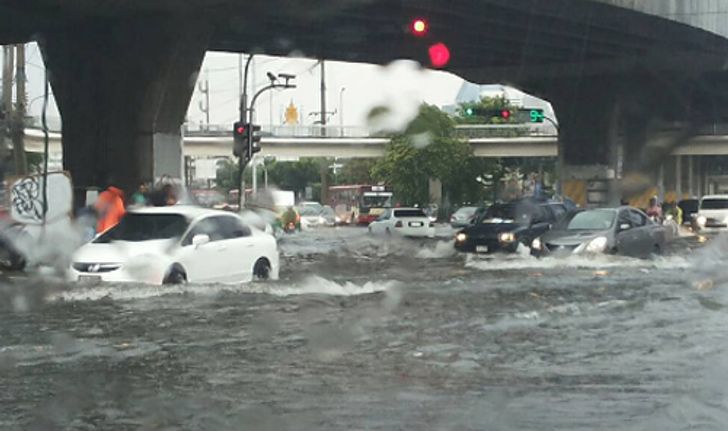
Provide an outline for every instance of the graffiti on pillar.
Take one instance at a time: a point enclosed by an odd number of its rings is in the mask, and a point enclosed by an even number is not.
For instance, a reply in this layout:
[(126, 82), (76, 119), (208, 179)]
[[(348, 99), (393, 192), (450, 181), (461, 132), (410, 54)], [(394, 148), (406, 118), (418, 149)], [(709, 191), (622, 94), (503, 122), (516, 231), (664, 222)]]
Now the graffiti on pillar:
[(15, 213), (19, 215), (23, 218), (32, 220), (38, 222), (42, 221), (43, 215), (43, 204), (41, 194), (41, 185), (39, 184), (40, 176), (30, 176), (22, 179), (15, 183), (11, 190), (11, 204)]
[[(9, 188), (9, 203), (10, 215), (14, 222), (25, 224), (38, 225), (44, 223), (43, 198), (43, 191), (44, 183), (42, 175), (31, 175), (19, 178), (12, 182)], [(48, 174), (47, 181), (47, 191), (48, 203), (45, 223), (51, 223), (61, 219), (67, 219), (72, 211), (73, 197), (73, 190), (70, 178), (65, 172), (53, 172)]]

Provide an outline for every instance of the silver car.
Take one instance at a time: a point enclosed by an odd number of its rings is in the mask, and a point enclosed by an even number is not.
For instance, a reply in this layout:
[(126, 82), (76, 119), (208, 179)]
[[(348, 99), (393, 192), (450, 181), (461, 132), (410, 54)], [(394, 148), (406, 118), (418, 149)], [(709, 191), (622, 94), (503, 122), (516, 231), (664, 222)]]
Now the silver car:
[(571, 213), (561, 221), (551, 230), (540, 237), (533, 240), (531, 248), (533, 254), (541, 256), (556, 254), (604, 253), (617, 254), (639, 257), (645, 257), (655, 254), (660, 254), (664, 249), (666, 241), (666, 233), (664, 227), (650, 220), (644, 212), (631, 207), (619, 207), (587, 210)]

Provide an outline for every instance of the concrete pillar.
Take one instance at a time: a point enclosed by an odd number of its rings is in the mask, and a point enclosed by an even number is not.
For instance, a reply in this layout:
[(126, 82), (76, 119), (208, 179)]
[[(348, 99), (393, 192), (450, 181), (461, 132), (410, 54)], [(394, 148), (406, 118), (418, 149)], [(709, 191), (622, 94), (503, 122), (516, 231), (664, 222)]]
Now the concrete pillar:
[(680, 201), (682, 194), (682, 184), (683, 180), (682, 175), (682, 157), (678, 154), (675, 158), (675, 188), (676, 198)]
[(443, 202), (442, 189), (442, 182), (437, 178), (429, 180), (429, 194), (430, 202), (439, 205), (437, 206), (442, 206)]
[(657, 179), (657, 183), (658, 197), (661, 202), (664, 199), (665, 193), (664, 164), (660, 163), (658, 170)]
[(689, 156), (688, 157), (688, 191), (689, 197), (691, 197), (695, 196), (694, 181), (694, 159), (692, 155), (691, 155)]
[(616, 183), (616, 173), (619, 167), (618, 114), (615, 92), (606, 90), (604, 85), (589, 85), (585, 84), (578, 88), (559, 87), (551, 89), (547, 97), (553, 104), (559, 120), (559, 174), (562, 187), (568, 182), (573, 186), (573, 181), (584, 181), (597, 187), (593, 192), (587, 191), (590, 205), (618, 204), (621, 196)]
[(111, 181), (129, 191), (134, 190), (139, 183), (153, 181), (164, 175), (181, 179), (183, 172), (181, 129), (211, 30), (190, 17), (160, 17), (147, 15), (114, 19), (98, 18), (95, 22), (78, 24), (43, 34), (40, 43), (62, 119), (64, 168), (72, 174), (78, 205), (82, 205), (82, 190), (91, 186), (104, 186)]

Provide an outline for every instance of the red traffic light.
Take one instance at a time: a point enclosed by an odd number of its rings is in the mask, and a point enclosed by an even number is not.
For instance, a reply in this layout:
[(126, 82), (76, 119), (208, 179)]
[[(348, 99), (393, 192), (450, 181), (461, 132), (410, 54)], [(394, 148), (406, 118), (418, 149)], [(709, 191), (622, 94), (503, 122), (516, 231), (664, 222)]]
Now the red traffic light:
[(430, 46), (428, 51), (430, 59), (431, 65), (436, 68), (442, 68), (446, 66), (449, 62), (451, 56), (449, 48), (443, 43), (437, 43)]
[(511, 116), (511, 112), (508, 110), (503, 110), (501, 113), (501, 117), (506, 120), (508, 120)]
[(238, 126), (236, 129), (236, 133), (240, 135), (243, 135), (245, 132), (245, 127), (243, 126)]
[(411, 30), (414, 35), (419, 36), (424, 36), (427, 32), (429, 27), (427, 21), (421, 18), (416, 18), (418, 19), (413, 20), (411, 26)]

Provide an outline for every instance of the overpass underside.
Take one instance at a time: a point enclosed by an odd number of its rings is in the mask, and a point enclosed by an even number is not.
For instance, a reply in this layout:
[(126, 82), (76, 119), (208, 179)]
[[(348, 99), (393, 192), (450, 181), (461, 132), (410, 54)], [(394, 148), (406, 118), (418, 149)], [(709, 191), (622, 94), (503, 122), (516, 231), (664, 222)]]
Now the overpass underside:
[[(446, 42), (453, 55), (447, 69), (471, 81), (509, 83), (545, 98), (555, 105), (560, 125), (559, 153), (564, 166), (602, 166), (606, 169), (581, 170), (602, 177), (618, 170), (648, 170), (664, 149), (681, 143), (703, 124), (724, 116), (728, 100), (728, 76), (724, 70), (728, 41), (714, 34), (670, 20), (590, 0), (396, 0), (322, 0), (313, 7), (305, 2), (222, 0), (74, 0), (6, 0), (0, 4), (0, 43), (39, 40), (63, 120), (64, 162), (79, 189), (113, 180), (130, 189), (161, 174), (178, 174), (181, 168), (180, 129), (205, 51), (210, 50), (290, 55), (379, 64), (406, 57), (427, 65), (427, 46), (434, 41)], [(652, 132), (678, 120), (684, 124), (666, 144), (652, 145)], [(426, 17), (431, 25), (427, 38), (420, 39), (410, 36), (406, 28), (413, 17)]]

